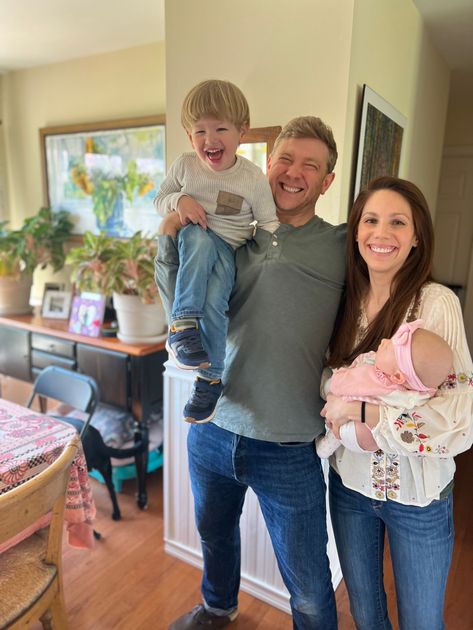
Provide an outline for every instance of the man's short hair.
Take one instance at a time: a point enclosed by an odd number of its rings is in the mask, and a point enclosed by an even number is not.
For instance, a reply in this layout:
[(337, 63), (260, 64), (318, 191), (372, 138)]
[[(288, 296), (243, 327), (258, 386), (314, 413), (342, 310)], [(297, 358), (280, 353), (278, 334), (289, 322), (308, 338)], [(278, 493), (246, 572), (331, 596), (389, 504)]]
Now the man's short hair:
[(240, 89), (235, 85), (227, 81), (219, 80), (206, 80), (194, 86), (186, 96), (181, 109), (181, 123), (186, 131), (190, 132), (192, 125), (202, 118), (209, 117), (228, 121), (239, 129), (244, 125), (250, 125), (250, 118), (248, 102)]
[(327, 166), (327, 172), (331, 173), (335, 166), (338, 155), (336, 143), (331, 128), (324, 123), (320, 118), (312, 116), (301, 116), (291, 120), (285, 125), (275, 141), (273, 151), (277, 148), (278, 144), (284, 139), (291, 138), (308, 138), (317, 139), (323, 142), (328, 147), (329, 156)]

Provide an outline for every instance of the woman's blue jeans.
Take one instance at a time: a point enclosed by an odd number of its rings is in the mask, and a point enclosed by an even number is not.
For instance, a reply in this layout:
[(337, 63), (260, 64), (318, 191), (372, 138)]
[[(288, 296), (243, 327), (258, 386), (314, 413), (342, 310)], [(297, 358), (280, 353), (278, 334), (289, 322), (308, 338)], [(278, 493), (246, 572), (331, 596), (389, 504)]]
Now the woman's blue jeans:
[(335, 602), (327, 553), (326, 504), (325, 484), (320, 462), (312, 443), (281, 444), (242, 437), (209, 423), (204, 425), (191, 425), (188, 436), (189, 468), (195, 504), (195, 517), (201, 540), (204, 562), (202, 593), (206, 605), (217, 612), (230, 612), (236, 608), (240, 579), (240, 535), (239, 522), (247, 489), (251, 487), (257, 496), (271, 539), (281, 574), (290, 595), (294, 626), (298, 630), (335, 630), (337, 626)]
[(343, 575), (349, 595), (351, 612), (358, 630), (392, 630), (388, 616), (383, 578), (383, 558), (385, 530), (388, 536), (396, 589), (400, 630), (439, 630), (444, 628), (443, 617), (445, 591), (453, 548), (454, 536), (452, 505), (452, 495), (423, 507), (401, 504), (390, 500), (382, 501), (371, 499), (344, 486), (338, 474), (330, 469), (329, 484), (331, 517)]
[(179, 265), (175, 293), (171, 316), (172, 321), (189, 318), (197, 318), (201, 329), (203, 345), (209, 356), (211, 367), (201, 372), (207, 378), (221, 378), (224, 366), (226, 339), (228, 324), (228, 304), (235, 277), (235, 264), (233, 248), (210, 229), (205, 230), (197, 225), (188, 225), (178, 232)]

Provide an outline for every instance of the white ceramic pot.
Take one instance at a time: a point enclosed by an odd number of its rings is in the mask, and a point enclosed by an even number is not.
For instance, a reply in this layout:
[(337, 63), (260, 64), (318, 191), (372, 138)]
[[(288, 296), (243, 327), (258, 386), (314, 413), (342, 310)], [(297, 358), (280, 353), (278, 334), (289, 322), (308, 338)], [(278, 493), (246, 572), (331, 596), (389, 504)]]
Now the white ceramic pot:
[(138, 296), (126, 295), (114, 293), (113, 298), (114, 307), (117, 315), (118, 325), (119, 330), (117, 335), (120, 340), (126, 343), (155, 343), (161, 340), (166, 330), (166, 317), (161, 303), (153, 304), (145, 304), (140, 300)]
[(19, 278), (5, 277), (0, 277), (0, 315), (17, 315), (30, 313), (32, 309), (30, 305), (30, 296), (32, 285), (32, 275), (22, 274)]

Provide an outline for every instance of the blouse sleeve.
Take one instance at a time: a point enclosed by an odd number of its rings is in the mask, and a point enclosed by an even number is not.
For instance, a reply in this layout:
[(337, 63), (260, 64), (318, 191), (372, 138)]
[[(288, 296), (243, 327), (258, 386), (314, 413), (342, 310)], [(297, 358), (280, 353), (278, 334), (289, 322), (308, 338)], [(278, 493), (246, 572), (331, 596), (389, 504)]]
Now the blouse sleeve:
[(416, 455), (441, 458), (455, 456), (471, 447), (473, 439), (472, 419), (473, 415), (473, 365), (467, 343), (459, 300), (453, 292), (440, 285), (434, 285), (422, 304), (419, 315), (425, 322), (425, 328), (437, 333), (447, 341), (453, 352), (453, 369), (434, 397), (426, 401), (424, 405), (409, 409), (401, 409), (388, 406), (380, 406), (380, 421), (373, 431), (373, 435), (380, 448), (386, 452), (393, 452), (405, 455)]

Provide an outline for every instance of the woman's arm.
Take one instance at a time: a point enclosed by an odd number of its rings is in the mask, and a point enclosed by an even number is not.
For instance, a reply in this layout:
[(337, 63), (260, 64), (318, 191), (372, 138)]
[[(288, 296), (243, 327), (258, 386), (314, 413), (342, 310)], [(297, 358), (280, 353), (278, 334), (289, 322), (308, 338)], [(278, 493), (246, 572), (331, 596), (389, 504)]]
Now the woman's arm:
[[(361, 401), (348, 401), (338, 396), (332, 394), (328, 394), (326, 403), (321, 412), (322, 417), (324, 417), (327, 425), (338, 439), (340, 439), (340, 427), (344, 424), (350, 421), (356, 421), (361, 422)], [(365, 403), (365, 423), (370, 429), (374, 429), (379, 422), (380, 408), (377, 404)]]

